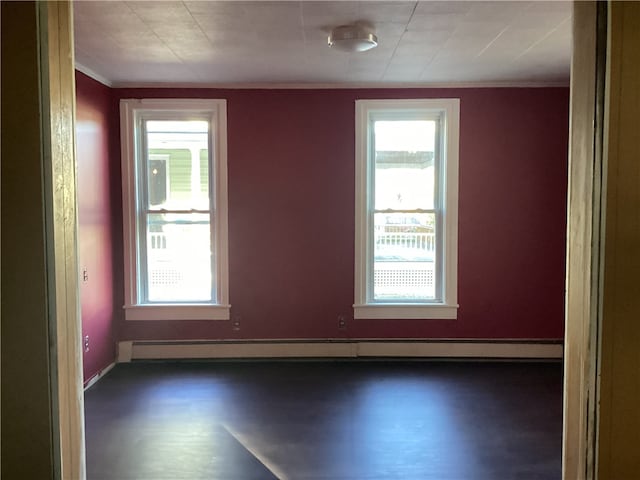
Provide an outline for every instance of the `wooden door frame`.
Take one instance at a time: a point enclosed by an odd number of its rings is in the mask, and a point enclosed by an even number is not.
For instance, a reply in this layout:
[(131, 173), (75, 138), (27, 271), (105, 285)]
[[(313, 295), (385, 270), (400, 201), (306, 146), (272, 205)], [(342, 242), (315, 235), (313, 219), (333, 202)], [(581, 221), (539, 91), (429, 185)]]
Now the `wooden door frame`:
[(2, 436), (1, 474), (8, 478), (85, 479), (82, 370), (77, 258), (77, 214), (74, 110), (75, 100), (72, 19), (72, 5), (69, 1), (55, 2), (1, 2), (2, 38), (2, 176)]
[(570, 140), (567, 221), (567, 251), (563, 417), (563, 480), (596, 479), (596, 447), (598, 439), (598, 384), (602, 314), (605, 225), (604, 212), (606, 160), (603, 150), (605, 109), (605, 93), (607, 50), (607, 18), (608, 6), (606, 2), (574, 1), (573, 16), (573, 51), (571, 73)]
[(52, 400), (57, 416), (53, 424), (54, 444), (59, 451), (56, 464), (60, 478), (85, 480), (86, 475), (84, 424), (84, 397), (82, 371), (81, 323), (78, 275), (76, 159), (75, 150), (75, 78), (72, 3), (68, 1), (37, 2), (39, 19), (42, 123), (43, 127), (44, 184), (46, 213), (45, 230), (47, 249), (47, 280), (49, 292), (49, 320), (53, 341), (50, 349)]

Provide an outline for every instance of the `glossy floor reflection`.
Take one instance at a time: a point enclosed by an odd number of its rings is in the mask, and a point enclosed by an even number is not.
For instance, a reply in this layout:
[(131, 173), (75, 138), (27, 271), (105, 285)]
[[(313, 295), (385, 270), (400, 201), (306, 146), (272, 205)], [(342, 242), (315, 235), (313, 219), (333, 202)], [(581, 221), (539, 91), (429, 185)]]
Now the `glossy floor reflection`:
[(376, 480), (559, 479), (561, 475), (562, 397), (561, 363), (371, 362), (200, 362), (121, 364), (85, 393), (88, 480), (164, 479), (215, 480), (289, 479)]

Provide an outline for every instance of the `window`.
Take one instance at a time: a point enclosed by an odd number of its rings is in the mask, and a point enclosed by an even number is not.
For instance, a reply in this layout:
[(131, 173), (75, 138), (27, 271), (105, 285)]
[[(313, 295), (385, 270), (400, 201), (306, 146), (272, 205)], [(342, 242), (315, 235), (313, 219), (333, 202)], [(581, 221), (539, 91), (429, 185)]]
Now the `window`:
[(356, 102), (356, 234), (354, 318), (434, 318), (449, 319), (457, 317), (457, 196), (459, 99), (430, 99), (426, 100), (361, 100)]
[(228, 319), (230, 307), (228, 301), (227, 216), (226, 133), (226, 104), (224, 100), (179, 100), (121, 99), (122, 156), (125, 274), (125, 311), (127, 320)]

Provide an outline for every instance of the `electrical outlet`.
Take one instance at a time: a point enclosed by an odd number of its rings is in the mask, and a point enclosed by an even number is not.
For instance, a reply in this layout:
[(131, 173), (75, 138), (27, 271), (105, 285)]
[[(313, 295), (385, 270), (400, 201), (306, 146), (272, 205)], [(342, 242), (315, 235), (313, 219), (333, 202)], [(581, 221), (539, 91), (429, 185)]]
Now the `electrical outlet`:
[(237, 315), (233, 317), (232, 325), (232, 329), (235, 331), (239, 331), (240, 330), (241, 322), (241, 317)]
[(87, 336), (84, 336), (83, 344), (84, 348), (84, 352), (89, 352), (90, 348), (89, 345), (89, 335), (85, 335)]
[(347, 323), (346, 316), (341, 314), (341, 315), (338, 316), (338, 329), (341, 330), (346, 330), (347, 326)]
[(87, 268), (83, 268), (82, 273), (82, 278), (83, 282), (87, 282), (89, 278), (88, 273), (88, 272)]

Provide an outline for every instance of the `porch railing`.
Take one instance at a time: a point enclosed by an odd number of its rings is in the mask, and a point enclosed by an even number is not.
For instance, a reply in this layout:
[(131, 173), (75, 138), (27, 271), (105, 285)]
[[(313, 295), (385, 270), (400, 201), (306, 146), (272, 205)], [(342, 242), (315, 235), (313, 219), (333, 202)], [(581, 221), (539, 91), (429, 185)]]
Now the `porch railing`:
[(377, 231), (374, 236), (375, 244), (379, 246), (390, 246), (428, 251), (435, 251), (435, 233), (411, 232), (383, 232)]

